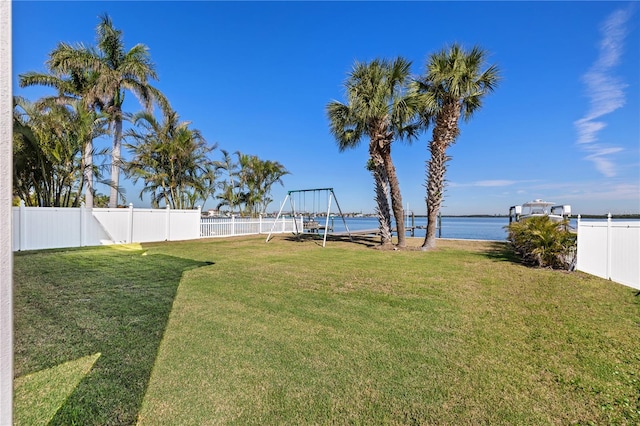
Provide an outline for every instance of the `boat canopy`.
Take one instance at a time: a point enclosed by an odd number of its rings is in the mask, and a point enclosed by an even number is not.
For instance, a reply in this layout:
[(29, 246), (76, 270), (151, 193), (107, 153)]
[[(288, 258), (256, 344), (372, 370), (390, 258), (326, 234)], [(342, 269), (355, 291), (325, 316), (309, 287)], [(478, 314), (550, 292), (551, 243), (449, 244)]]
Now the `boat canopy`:
[(571, 216), (571, 205), (557, 205), (556, 203), (544, 201), (540, 199), (537, 199), (520, 205), (511, 206), (509, 212), (509, 222), (518, 221), (529, 217), (540, 216), (549, 216), (549, 218), (555, 221), (561, 221)]

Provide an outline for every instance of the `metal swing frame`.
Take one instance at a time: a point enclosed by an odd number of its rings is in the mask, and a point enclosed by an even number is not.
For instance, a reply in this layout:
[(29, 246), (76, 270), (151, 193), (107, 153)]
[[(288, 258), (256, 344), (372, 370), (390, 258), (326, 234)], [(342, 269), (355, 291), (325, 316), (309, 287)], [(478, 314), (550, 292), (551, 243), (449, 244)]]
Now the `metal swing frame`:
[(315, 188), (313, 189), (291, 190), (287, 192), (287, 195), (282, 203), (279, 211), (265, 242), (269, 241), (277, 222), (288, 199), (290, 202), (291, 209), (294, 220), (295, 231), (298, 239), (304, 231), (298, 228), (298, 222), (295, 220), (296, 216), (295, 204), (293, 200), (292, 194), (304, 194), (308, 192), (314, 192), (314, 205), (315, 203), (315, 192), (327, 191), (327, 210), (324, 230), (323, 235), (323, 242), (322, 247), (325, 247), (328, 233), (329, 226), (328, 228), (332, 199), (335, 201), (338, 211), (345, 227), (347, 233), (351, 241), (354, 241), (345, 219), (334, 192), (333, 188)]

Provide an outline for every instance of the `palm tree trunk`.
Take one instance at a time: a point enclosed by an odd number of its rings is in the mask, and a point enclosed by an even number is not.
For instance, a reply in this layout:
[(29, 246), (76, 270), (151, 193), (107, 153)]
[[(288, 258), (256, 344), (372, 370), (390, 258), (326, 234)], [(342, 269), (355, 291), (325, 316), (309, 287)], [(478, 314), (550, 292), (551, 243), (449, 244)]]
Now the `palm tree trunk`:
[(446, 163), (449, 159), (446, 153), (447, 147), (454, 143), (459, 133), (458, 123), (461, 115), (461, 105), (457, 99), (453, 98), (444, 104), (441, 111), (436, 115), (436, 123), (433, 132), (429, 148), (431, 154), (431, 158), (428, 162), (427, 183), (427, 232), (422, 246), (422, 250), (427, 250), (435, 248), (436, 244), (436, 227), (438, 214), (440, 210), (443, 198), (445, 181)]
[(391, 197), (391, 204), (395, 220), (398, 239), (398, 247), (402, 248), (406, 247), (406, 234), (405, 230), (403, 205), (398, 178), (397, 177), (396, 170), (391, 158), (391, 154), (390, 150), (391, 146), (389, 141), (385, 146), (382, 152), (386, 174), (388, 179)]
[(389, 214), (388, 194), (389, 192), (387, 183), (384, 174), (383, 167), (380, 165), (375, 168), (373, 172), (375, 184), (376, 200), (377, 204), (376, 213), (378, 217), (380, 234), (381, 236), (381, 246), (386, 247), (392, 246), (391, 222), (391, 218)]
[[(384, 165), (384, 161), (378, 152), (370, 149), (371, 163), (370, 171), (372, 172), (374, 178), (376, 197), (376, 213), (378, 217), (381, 240), (381, 247), (392, 247), (391, 221), (389, 201), (389, 190), (387, 174)], [(374, 144), (372, 143), (370, 147), (371, 149)]]
[(432, 141), (430, 148), (431, 154), (431, 158), (428, 163), (427, 196), (426, 202), (427, 206), (427, 226), (425, 239), (421, 247), (422, 250), (429, 250), (436, 247), (436, 236), (437, 218), (443, 198), (444, 180), (447, 158), (444, 147)]
[(115, 120), (115, 128), (112, 152), (111, 178), (112, 184), (110, 191), (109, 207), (114, 208), (118, 206), (118, 195), (119, 181), (121, 157), (122, 124), (122, 118), (118, 117)]
[(93, 176), (92, 151), (93, 151), (92, 140), (89, 140), (85, 146), (84, 159), (84, 167), (83, 172), (86, 183), (85, 200), (85, 208), (93, 208), (94, 201)]

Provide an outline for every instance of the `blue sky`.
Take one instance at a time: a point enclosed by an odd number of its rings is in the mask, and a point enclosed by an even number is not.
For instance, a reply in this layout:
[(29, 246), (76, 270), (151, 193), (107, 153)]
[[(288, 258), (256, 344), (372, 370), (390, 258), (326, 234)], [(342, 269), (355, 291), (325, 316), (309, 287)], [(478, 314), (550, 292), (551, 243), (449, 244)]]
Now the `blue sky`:
[[(160, 79), (154, 83), (167, 97), (178, 114), (218, 147), (279, 161), (292, 173), (284, 178), (285, 187), (274, 187), (270, 211), (277, 209), (287, 190), (333, 187), (343, 211), (374, 212), (373, 180), (365, 168), (368, 141), (356, 149), (340, 153), (329, 131), (324, 107), (332, 100), (344, 101), (343, 84), (354, 62), (402, 56), (411, 61), (413, 74), (422, 74), (429, 55), (456, 41), (469, 48), (477, 44), (489, 52), (489, 62), (499, 65), (503, 79), (495, 92), (486, 98), (483, 108), (461, 127), (461, 136), (451, 149), (442, 214), (507, 214), (509, 206), (537, 198), (572, 205), (574, 214), (640, 213), (640, 8), (633, 2), (118, 2), (47, 2), (13, 1), (13, 93), (34, 100), (49, 92), (42, 88), (18, 88), (16, 75), (29, 71), (44, 71), (48, 53), (60, 42), (94, 44), (99, 15), (106, 12), (123, 32), (126, 49), (139, 42), (148, 46)], [(425, 164), (431, 128), (412, 144), (396, 141), (391, 152), (398, 172), (405, 207), (417, 214), (425, 214)], [(138, 197), (140, 189), (125, 181), (127, 201), (141, 207), (149, 205)], [(133, 112), (139, 109), (132, 95), (125, 107)]]

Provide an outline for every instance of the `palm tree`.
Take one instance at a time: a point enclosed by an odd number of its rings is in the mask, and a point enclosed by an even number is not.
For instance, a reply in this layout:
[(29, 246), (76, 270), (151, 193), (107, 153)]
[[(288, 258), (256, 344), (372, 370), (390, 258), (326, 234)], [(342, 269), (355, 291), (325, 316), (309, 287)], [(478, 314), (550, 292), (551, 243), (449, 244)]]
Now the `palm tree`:
[(131, 150), (133, 157), (126, 165), (125, 170), (135, 183), (141, 178), (145, 185), (140, 194), (140, 199), (146, 193), (151, 194), (151, 204), (157, 208), (162, 200), (173, 209), (194, 208), (198, 199), (205, 201), (211, 194), (211, 189), (214, 185), (215, 174), (213, 161), (209, 159), (209, 153), (216, 148), (208, 145), (198, 130), (189, 128), (190, 122), (180, 122), (178, 114), (172, 111), (166, 114), (161, 123), (150, 113), (143, 111), (133, 116), (132, 121), (142, 129), (133, 128), (126, 132), (126, 137), (133, 141), (125, 146)]
[[(49, 73), (28, 72), (19, 76), (19, 83), (21, 87), (40, 85), (55, 88), (58, 93), (54, 96), (46, 97), (37, 102), (41, 105), (51, 105), (55, 104), (72, 106), (86, 123), (93, 122), (89, 127), (102, 122), (102, 115), (97, 112), (99, 108), (99, 99), (89, 97), (97, 76), (96, 73), (86, 69), (72, 69), (67, 74), (55, 68), (50, 59), (48, 63)], [(96, 133), (92, 131), (85, 132), (86, 139), (83, 140), (83, 179), (86, 184), (85, 197), (85, 205), (89, 208), (93, 207), (94, 184), (93, 147), (93, 138), (106, 133), (102, 130)]]
[(125, 52), (121, 30), (115, 29), (109, 16), (105, 14), (101, 18), (96, 30), (97, 36), (97, 48), (87, 47), (81, 44), (74, 46), (61, 42), (51, 54), (50, 63), (52, 67), (63, 72), (73, 72), (79, 70), (90, 70), (95, 73), (95, 79), (87, 96), (95, 101), (108, 116), (113, 129), (113, 137), (111, 175), (112, 185), (110, 195), (110, 207), (117, 207), (121, 156), (122, 130), (124, 117), (122, 108), (126, 89), (133, 93), (147, 111), (152, 111), (153, 101), (157, 102), (165, 112), (170, 109), (167, 99), (155, 88), (149, 84), (149, 79), (158, 79), (146, 45), (138, 44)]
[(383, 245), (391, 245), (390, 234), (386, 229), (388, 202), (384, 201), (387, 192), (384, 188), (388, 186), (397, 230), (399, 247), (406, 247), (406, 237), (403, 216), (403, 206), (397, 174), (391, 158), (391, 144), (395, 138), (413, 140), (420, 128), (415, 120), (419, 105), (416, 93), (406, 91), (409, 82), (411, 62), (399, 57), (393, 61), (376, 59), (368, 63), (356, 62), (345, 84), (348, 103), (344, 104), (336, 101), (329, 103), (327, 109), (331, 132), (334, 136), (341, 151), (358, 146), (363, 137), (368, 136), (370, 161), (367, 167), (372, 171), (376, 185), (376, 197)]
[(381, 242), (382, 246), (391, 245), (392, 237), (392, 229), (391, 210), (389, 204), (389, 196), (390, 192), (386, 172), (384, 168), (383, 161), (379, 155), (370, 153), (370, 157), (366, 165), (366, 169), (371, 173), (374, 180), (374, 186), (376, 205), (376, 214), (378, 218), (380, 234), (381, 234)]
[(53, 175), (53, 166), (46, 151), (46, 147), (41, 144), (38, 128), (39, 114), (32, 102), (20, 97), (14, 97), (13, 126), (13, 194), (22, 200), (29, 206), (49, 206), (49, 181), (48, 177)]
[(248, 207), (252, 202), (251, 198), (252, 198), (249, 185), (250, 185), (250, 176), (252, 172), (252, 160), (253, 156), (236, 151), (236, 154), (239, 168), (236, 175), (238, 179), (236, 189), (237, 187), (236, 198), (239, 204), (244, 204), (244, 213), (240, 212), (243, 214), (248, 212)]
[(79, 206), (85, 182), (84, 173), (86, 166), (83, 151), (84, 146), (104, 131), (101, 121), (79, 101), (73, 102), (68, 106), (53, 102), (48, 97), (34, 104), (18, 97), (14, 101), (14, 194), (19, 196), (28, 205), (51, 206)]
[(104, 155), (106, 150), (102, 151), (95, 151), (93, 145), (93, 140), (99, 137), (107, 134), (106, 118), (95, 110), (89, 109), (81, 100), (77, 100), (68, 104), (71, 108), (70, 121), (70, 125), (73, 129), (72, 133), (73, 137), (77, 138), (77, 143), (82, 148), (81, 167), (81, 180), (78, 190), (77, 198), (80, 198), (82, 190), (86, 186), (84, 201), (87, 208), (93, 208), (94, 204), (94, 176), (100, 182), (102, 182), (100, 169), (94, 166), (93, 161), (94, 157)]
[(433, 124), (432, 138), (429, 144), (431, 157), (427, 164), (427, 195), (426, 199), (427, 209), (427, 230), (422, 249), (427, 250), (436, 247), (436, 224), (442, 201), (445, 181), (446, 164), (449, 159), (446, 153), (447, 148), (454, 143), (459, 134), (459, 122), (462, 117), (466, 122), (471, 118), (474, 112), (481, 108), (484, 96), (494, 90), (499, 80), (499, 71), (496, 65), (486, 66), (486, 52), (478, 47), (474, 47), (468, 52), (456, 43), (451, 46), (431, 55), (426, 66), (426, 74), (416, 81), (416, 90), (422, 94), (423, 111), (422, 113), (424, 125)]
[(248, 172), (246, 178), (247, 195), (246, 200), (247, 204), (246, 208), (253, 216), (264, 213), (268, 205), (272, 200), (270, 196), (271, 188), (275, 183), (283, 184), (282, 177), (289, 173), (283, 165), (276, 161), (266, 160), (262, 160), (256, 156), (250, 156), (248, 167)]
[(236, 182), (235, 179), (238, 169), (238, 164), (234, 162), (231, 155), (227, 150), (221, 149), (221, 152), (223, 156), (222, 160), (218, 160), (214, 161), (214, 167), (216, 171), (224, 171), (227, 178), (219, 182), (219, 186), (222, 192), (217, 197), (220, 201), (217, 207), (218, 209), (224, 205), (229, 205), (232, 214), (237, 203), (235, 195)]

